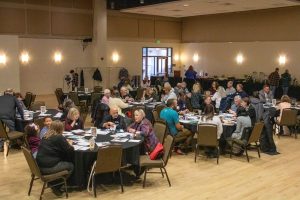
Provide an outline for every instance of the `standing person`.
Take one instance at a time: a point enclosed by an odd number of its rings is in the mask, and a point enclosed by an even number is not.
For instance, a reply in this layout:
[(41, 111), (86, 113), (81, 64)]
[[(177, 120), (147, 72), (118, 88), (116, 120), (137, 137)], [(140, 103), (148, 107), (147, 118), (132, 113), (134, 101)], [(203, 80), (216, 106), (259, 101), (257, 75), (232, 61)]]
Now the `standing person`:
[(279, 73), (279, 68), (276, 68), (274, 72), (273, 72), (269, 75), (268, 80), (270, 85), (270, 89), (271, 89), (273, 95), (275, 96), (276, 89), (279, 85), (280, 76)]
[(188, 69), (185, 73), (186, 80), (187, 84), (187, 87), (190, 91), (192, 88), (193, 84), (194, 84), (196, 79), (197, 73), (194, 69), (192, 65), (190, 65)]
[(236, 93), (236, 90), (233, 86), (233, 81), (231, 80), (227, 82), (226, 94), (227, 96), (232, 95)]
[(77, 88), (78, 86), (78, 81), (79, 83), (78, 78), (79, 77), (77, 72), (76, 74), (74, 70), (70, 70), (70, 74), (72, 75), (72, 91), (74, 91), (76, 86)]
[(285, 74), (284, 72), (281, 76), (282, 82), (283, 95), (288, 95), (288, 91), (291, 84), (291, 75), (290, 75), (288, 70), (285, 70)]
[(24, 119), (24, 115), (23, 110), (15, 96), (13, 96), (13, 90), (11, 89), (7, 89), (2, 97), (1, 95), (0, 98), (0, 120), (8, 127), (10, 132), (16, 130), (15, 123), (15, 119), (16, 119), (15, 115), (16, 113), (16, 109), (17, 109), (22, 119)]

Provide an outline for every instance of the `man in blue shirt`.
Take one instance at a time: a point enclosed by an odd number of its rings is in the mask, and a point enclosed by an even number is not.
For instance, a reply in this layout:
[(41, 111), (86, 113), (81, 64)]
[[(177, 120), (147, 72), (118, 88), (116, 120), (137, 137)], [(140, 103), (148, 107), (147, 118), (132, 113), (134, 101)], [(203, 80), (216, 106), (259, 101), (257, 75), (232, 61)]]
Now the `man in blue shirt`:
[[(175, 109), (176, 109), (177, 105), (177, 100), (175, 99), (169, 99), (167, 102), (167, 107), (163, 109), (160, 113), (160, 118), (165, 120), (167, 123), (170, 133), (174, 138), (175, 139), (175, 143), (183, 142), (186, 144), (184, 145), (189, 145), (190, 142), (192, 138), (192, 133), (191, 131), (184, 128), (179, 122), (179, 116)], [(178, 154), (182, 154), (182, 152), (180, 149), (176, 149), (176, 151)]]

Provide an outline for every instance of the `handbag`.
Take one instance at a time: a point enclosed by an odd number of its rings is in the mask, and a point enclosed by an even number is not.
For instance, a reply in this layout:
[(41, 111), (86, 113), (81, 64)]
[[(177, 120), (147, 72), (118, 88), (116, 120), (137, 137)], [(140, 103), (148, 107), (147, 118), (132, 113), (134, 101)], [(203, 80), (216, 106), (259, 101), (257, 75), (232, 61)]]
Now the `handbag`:
[(162, 156), (164, 152), (163, 145), (160, 143), (158, 143), (154, 149), (150, 154), (149, 156), (151, 160), (155, 160), (160, 157), (162, 157)]

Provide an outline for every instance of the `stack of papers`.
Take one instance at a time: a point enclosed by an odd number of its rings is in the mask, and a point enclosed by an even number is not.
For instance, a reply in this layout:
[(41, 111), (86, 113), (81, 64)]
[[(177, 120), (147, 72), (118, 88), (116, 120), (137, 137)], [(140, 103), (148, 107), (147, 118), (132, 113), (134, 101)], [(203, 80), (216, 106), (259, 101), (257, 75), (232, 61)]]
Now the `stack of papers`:
[(138, 143), (142, 140), (140, 140), (130, 139), (129, 142)]
[(96, 142), (96, 144), (98, 147), (102, 147), (110, 145), (110, 142)]
[(42, 113), (41, 112), (38, 116), (42, 117), (47, 116), (51, 116), (51, 114)]
[(84, 150), (82, 151), (89, 149), (89, 147), (76, 145), (73, 145), (75, 151), (76, 150)]
[(128, 136), (132, 134), (128, 132), (124, 132), (122, 133), (116, 133), (116, 137), (123, 138)]
[(76, 129), (78, 130), (72, 130), (72, 133), (75, 134), (81, 134), (85, 133), (85, 131), (81, 129)]
[[(105, 130), (104, 131), (100, 129), (97, 129), (97, 134), (102, 135), (106, 135), (110, 132), (109, 131)], [(91, 129), (88, 129), (90, 130), (86, 131), (87, 134), (91, 134)]]
[(126, 138), (114, 138), (114, 139), (110, 141), (114, 142), (126, 142), (129, 140)]

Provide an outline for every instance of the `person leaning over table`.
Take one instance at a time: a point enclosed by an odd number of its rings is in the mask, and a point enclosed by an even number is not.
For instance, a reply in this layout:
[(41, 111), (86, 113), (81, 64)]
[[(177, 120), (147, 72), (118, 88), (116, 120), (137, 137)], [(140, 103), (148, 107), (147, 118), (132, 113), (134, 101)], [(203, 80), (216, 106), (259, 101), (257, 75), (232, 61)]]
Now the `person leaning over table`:
[(80, 129), (84, 129), (84, 123), (81, 117), (80, 118), (80, 113), (78, 109), (74, 107), (69, 110), (65, 123), (65, 131), (70, 131)]
[(127, 131), (134, 134), (135, 135), (140, 135), (144, 137), (144, 152), (150, 154), (155, 148), (159, 141), (154, 132), (154, 130), (151, 123), (148, 119), (145, 118), (145, 114), (143, 110), (141, 109), (137, 109), (139, 110), (135, 110), (134, 115), (134, 121), (127, 129)]
[(118, 108), (118, 114), (122, 116), (124, 116), (123, 112), (122, 114), (122, 109), (128, 108), (129, 106), (129, 104), (122, 101), (122, 99), (114, 96), (112, 96), (109, 98), (109, 102), (108, 106), (111, 108), (114, 107)]
[[(57, 120), (52, 122), (49, 130), (41, 141), (36, 158), (37, 163), (40, 167), (41, 173), (45, 175), (55, 173), (66, 170), (68, 171), (70, 175), (72, 174), (74, 167), (73, 163), (74, 149), (72, 145), (72, 141), (67, 140), (62, 134), (64, 129), (63, 123)], [(60, 196), (63, 194), (60, 190), (61, 186), (62, 185), (52, 186), (58, 183), (54, 181), (47, 183), (51, 186), (51, 188), (55, 195)]]
[(267, 102), (271, 103), (271, 102), (274, 97), (272, 93), (272, 91), (270, 91), (270, 86), (266, 84), (263, 87), (263, 89), (259, 91), (259, 98), (261, 103), (269, 103)]
[[(185, 146), (188, 146), (190, 143), (192, 139), (193, 135), (191, 131), (187, 129), (183, 128), (185, 127), (179, 123), (179, 116), (177, 112), (175, 111), (177, 107), (177, 100), (175, 99), (169, 99), (167, 102), (167, 107), (163, 109), (160, 113), (160, 118), (165, 120), (169, 129), (170, 133), (174, 138), (175, 139), (175, 143), (179, 143), (183, 142)], [(176, 148), (175, 151), (179, 154), (183, 154), (183, 153), (180, 148)]]
[(237, 122), (236, 129), (233, 133), (231, 137), (231, 138), (236, 139), (241, 139), (244, 128), (251, 127), (252, 127), (251, 120), (248, 113), (244, 107), (240, 106), (237, 111)]
[(256, 122), (257, 121), (255, 108), (250, 104), (250, 99), (248, 97), (244, 97), (246, 98), (243, 98), (241, 102), (241, 106), (245, 108), (248, 113), (249, 116), (251, 120), (252, 127), (254, 127), (254, 126)]
[[(214, 116), (215, 110), (213, 106), (214, 105), (209, 104), (204, 108), (204, 112), (202, 117), (200, 117), (198, 124), (213, 124), (217, 126), (217, 139), (219, 140), (223, 132), (223, 126), (219, 116)], [(206, 147), (206, 154), (210, 157), (216, 157), (217, 155), (217, 153), (215, 148), (212, 148)]]
[(125, 118), (122, 116), (118, 114), (118, 108), (116, 107), (111, 107), (110, 110), (110, 114), (105, 116), (102, 122), (99, 126), (99, 128), (103, 128), (107, 129), (112, 128), (115, 126), (116, 126), (116, 129), (119, 130), (121, 129), (126, 130), (127, 126), (126, 128)]
[(191, 104), (193, 109), (201, 109), (201, 106), (203, 102), (203, 98), (201, 92), (201, 87), (200, 82), (199, 84), (198, 82), (194, 84), (192, 89), (191, 98)]

